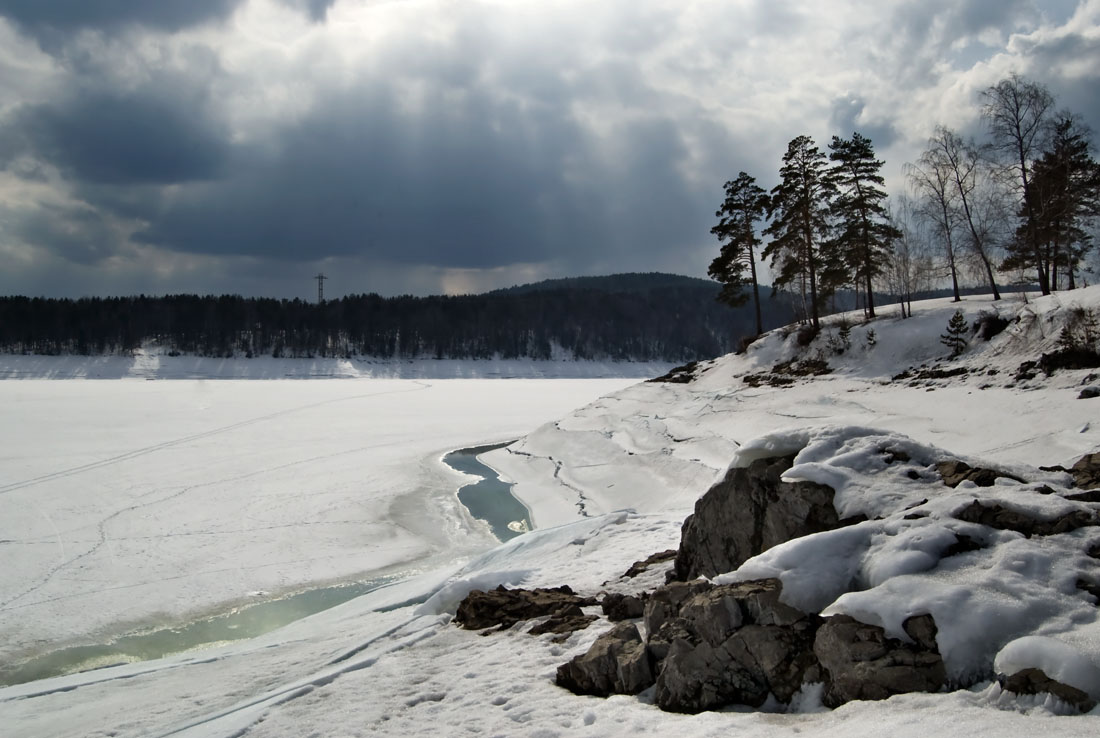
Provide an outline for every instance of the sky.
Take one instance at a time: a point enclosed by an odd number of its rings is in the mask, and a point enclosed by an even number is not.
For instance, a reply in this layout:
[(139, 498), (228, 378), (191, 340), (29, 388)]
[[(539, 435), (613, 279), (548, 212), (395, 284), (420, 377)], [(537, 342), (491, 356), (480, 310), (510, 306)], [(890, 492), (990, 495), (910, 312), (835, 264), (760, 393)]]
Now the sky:
[(1042, 83), (1095, 130), (1100, 130), (1100, 0), (855, 0), (843, 3), (785, 0), (148, 0), (0, 0), (0, 293), (68, 297), (185, 292), (316, 299), (316, 273), (326, 274), (325, 297), (378, 291), (382, 295), (474, 292), (547, 278), (632, 271), (664, 271), (703, 276), (719, 245), (710, 233), (726, 182), (743, 169), (771, 188), (789, 139), (808, 133), (824, 149), (831, 137), (859, 131), (873, 140), (892, 193), (903, 191), (905, 162), (915, 161), (937, 123), (979, 136), (980, 92), (1013, 72)]

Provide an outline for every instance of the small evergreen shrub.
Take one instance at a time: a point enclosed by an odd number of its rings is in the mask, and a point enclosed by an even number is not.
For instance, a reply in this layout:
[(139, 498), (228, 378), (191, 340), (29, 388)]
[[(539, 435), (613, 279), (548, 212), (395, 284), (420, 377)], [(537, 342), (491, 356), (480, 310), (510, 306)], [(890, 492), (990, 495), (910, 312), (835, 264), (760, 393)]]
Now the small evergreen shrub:
[(968, 331), (968, 327), (966, 319), (961, 310), (956, 310), (949, 322), (946, 329), (947, 332), (940, 337), (941, 343), (951, 350), (951, 358), (956, 358), (963, 352), (967, 344), (966, 335)]

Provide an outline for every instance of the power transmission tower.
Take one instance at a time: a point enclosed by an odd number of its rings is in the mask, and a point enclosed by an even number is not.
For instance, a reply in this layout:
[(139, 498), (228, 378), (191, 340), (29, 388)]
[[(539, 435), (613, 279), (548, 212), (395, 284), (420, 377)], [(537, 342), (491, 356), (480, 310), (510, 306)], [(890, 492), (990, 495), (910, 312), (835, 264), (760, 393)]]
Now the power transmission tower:
[(318, 304), (324, 303), (323, 290), (323, 281), (329, 278), (322, 274), (324, 273), (318, 273), (315, 278), (318, 283)]

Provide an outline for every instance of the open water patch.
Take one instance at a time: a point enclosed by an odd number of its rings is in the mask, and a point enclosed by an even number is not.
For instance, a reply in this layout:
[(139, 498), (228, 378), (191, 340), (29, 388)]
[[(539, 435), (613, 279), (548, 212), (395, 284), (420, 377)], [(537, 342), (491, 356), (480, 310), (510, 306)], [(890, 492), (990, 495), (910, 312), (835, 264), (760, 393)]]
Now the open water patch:
[(457, 471), (481, 478), (479, 481), (461, 487), (458, 491), (459, 500), (473, 516), (488, 523), (494, 535), (503, 542), (529, 531), (531, 527), (528, 510), (512, 493), (513, 484), (504, 482), (493, 469), (478, 459), (479, 455), (508, 446), (509, 442), (458, 449), (443, 456), (443, 462)]
[(402, 575), (389, 575), (359, 582), (321, 587), (274, 599), (241, 606), (227, 612), (175, 627), (162, 627), (129, 633), (104, 644), (84, 645), (56, 650), (13, 664), (0, 664), (0, 686), (10, 686), (47, 678), (123, 664), (149, 660), (229, 642), (250, 639), (368, 593), (399, 579)]

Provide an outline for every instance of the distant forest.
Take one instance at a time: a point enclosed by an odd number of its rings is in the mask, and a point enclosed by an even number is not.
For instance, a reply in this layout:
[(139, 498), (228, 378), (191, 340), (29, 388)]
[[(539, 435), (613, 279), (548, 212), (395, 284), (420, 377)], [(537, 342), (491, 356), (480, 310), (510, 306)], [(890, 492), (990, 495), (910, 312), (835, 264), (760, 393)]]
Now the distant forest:
[[(484, 359), (493, 357), (546, 359), (555, 358), (680, 362), (714, 357), (736, 349), (742, 337), (756, 334), (749, 308), (732, 309), (715, 301), (721, 287), (716, 282), (668, 274), (625, 274), (549, 281), (479, 295), (384, 298), (376, 294), (350, 296), (317, 304), (299, 300), (185, 295), (68, 299), (0, 297), (0, 352), (49, 355), (70, 354), (86, 355), (125, 354), (151, 343), (163, 352), (215, 357), (350, 357)], [(789, 300), (781, 296), (770, 303), (768, 328), (786, 324), (795, 316)]]

